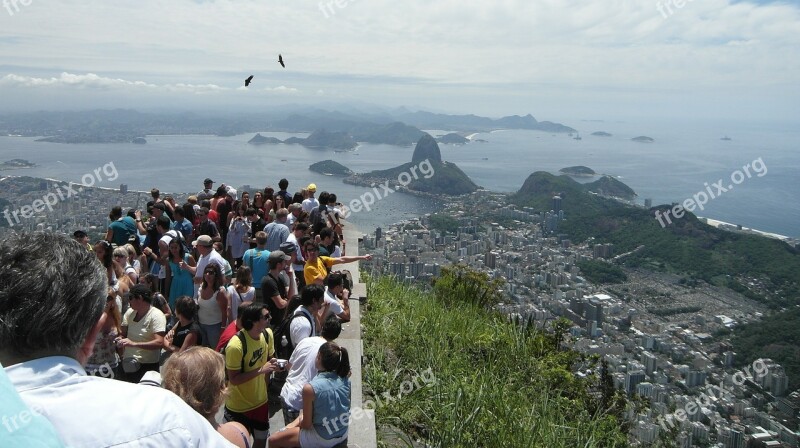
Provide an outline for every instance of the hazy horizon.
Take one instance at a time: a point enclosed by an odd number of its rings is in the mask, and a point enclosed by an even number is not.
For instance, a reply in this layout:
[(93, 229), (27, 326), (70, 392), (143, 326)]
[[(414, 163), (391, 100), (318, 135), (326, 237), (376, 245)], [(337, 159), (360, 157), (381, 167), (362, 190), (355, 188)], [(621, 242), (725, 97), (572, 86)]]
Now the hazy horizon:
[[(67, 0), (54, 4), (36, 0), (5, 0), (0, 7), (0, 112), (123, 108), (141, 110), (255, 111), (291, 105), (369, 104), (391, 109), (400, 106), (454, 114), (474, 114), (493, 117), (532, 114), (540, 120), (663, 119), (759, 120), (799, 123), (800, 80), (800, 6), (781, 2), (717, 0), (687, 2), (680, 9), (671, 0), (588, 2), (573, 0), (467, 4), (443, 0), (402, 2), (345, 0), (286, 4), (240, 0), (177, 0), (165, 3), (149, 0), (123, 5), (92, 1)], [(251, 74), (254, 82), (246, 89), (242, 81)], [(276, 62), (279, 52), (286, 62), (285, 70)]]

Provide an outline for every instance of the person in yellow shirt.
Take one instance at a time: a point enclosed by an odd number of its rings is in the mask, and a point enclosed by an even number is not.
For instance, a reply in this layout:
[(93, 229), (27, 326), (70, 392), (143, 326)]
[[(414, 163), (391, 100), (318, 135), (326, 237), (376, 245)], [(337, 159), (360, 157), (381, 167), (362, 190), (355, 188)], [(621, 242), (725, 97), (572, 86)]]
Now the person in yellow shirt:
[(324, 256), (319, 256), (319, 246), (313, 241), (307, 241), (304, 246), (304, 258), (307, 260), (304, 268), (304, 279), (306, 285), (315, 284), (323, 286), (331, 267), (337, 264), (340, 264), (363, 260), (370, 260), (373, 256), (369, 254), (362, 256), (347, 256), (335, 258)]
[(273, 335), (268, 327), (270, 315), (266, 305), (262, 303), (251, 303), (242, 308), (240, 317), (243, 329), (230, 340), (225, 350), (225, 364), (230, 386), (230, 393), (225, 403), (225, 420), (241, 423), (253, 434), (255, 448), (264, 448), (269, 434), (269, 417), (267, 395), (267, 383), (270, 373), (281, 370), (273, 356), (275, 351)]

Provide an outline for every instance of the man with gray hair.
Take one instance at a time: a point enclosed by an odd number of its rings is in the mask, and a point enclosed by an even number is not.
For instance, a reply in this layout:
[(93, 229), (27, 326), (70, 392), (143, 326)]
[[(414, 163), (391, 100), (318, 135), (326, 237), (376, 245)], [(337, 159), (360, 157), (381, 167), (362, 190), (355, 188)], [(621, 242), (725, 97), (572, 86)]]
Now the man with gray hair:
[(42, 414), (51, 422), (66, 446), (81, 447), (198, 447), (202, 446), (225, 447), (231, 446), (208, 422), (174, 394), (165, 390), (126, 383), (106, 378), (87, 376), (83, 366), (92, 353), (97, 335), (103, 325), (99, 322), (108, 294), (106, 274), (94, 255), (66, 236), (38, 232), (13, 234), (0, 242), (0, 360), (14, 387), (29, 407), (43, 410)]

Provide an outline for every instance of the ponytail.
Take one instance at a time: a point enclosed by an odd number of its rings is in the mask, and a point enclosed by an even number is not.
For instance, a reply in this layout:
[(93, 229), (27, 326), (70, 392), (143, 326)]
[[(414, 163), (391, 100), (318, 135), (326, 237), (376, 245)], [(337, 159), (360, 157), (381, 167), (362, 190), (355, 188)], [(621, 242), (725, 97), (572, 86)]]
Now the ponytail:
[(336, 372), (339, 377), (346, 378), (350, 373), (351, 368), (350, 365), (349, 356), (346, 348), (340, 346), (340, 350), (339, 354), (340, 358), (339, 364), (336, 369)]
[(326, 342), (320, 347), (319, 354), (321, 358), (321, 363), (324, 371), (330, 371), (334, 372), (341, 377), (347, 377), (351, 370), (348, 351), (344, 348), (339, 346), (333, 342)]

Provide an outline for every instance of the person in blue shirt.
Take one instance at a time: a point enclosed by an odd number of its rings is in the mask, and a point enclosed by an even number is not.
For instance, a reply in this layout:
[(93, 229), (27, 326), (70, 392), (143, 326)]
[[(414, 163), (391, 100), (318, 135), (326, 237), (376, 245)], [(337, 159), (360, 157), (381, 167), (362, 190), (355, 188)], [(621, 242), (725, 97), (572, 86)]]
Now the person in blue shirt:
[(301, 415), (294, 421), (270, 437), (269, 447), (310, 447), (331, 448), (347, 440), (350, 417), (350, 400), (351, 386), (349, 378), (350, 372), (348, 351), (334, 342), (326, 342), (319, 349), (316, 360), (316, 366), (319, 373), (302, 389), (303, 407)]
[(37, 410), (29, 408), (20, 398), (1, 365), (0, 366), (0, 410), (1, 417), (0, 422), (0, 446), (7, 447), (64, 447), (63, 443), (59, 439), (52, 425), (42, 414), (46, 414), (46, 409)]

